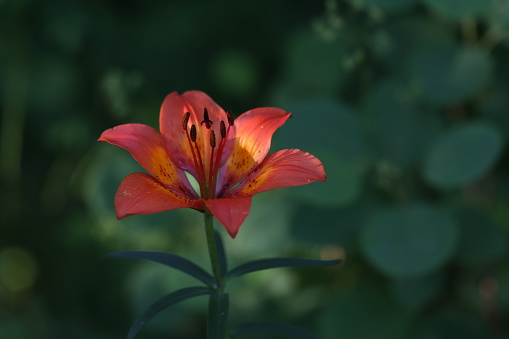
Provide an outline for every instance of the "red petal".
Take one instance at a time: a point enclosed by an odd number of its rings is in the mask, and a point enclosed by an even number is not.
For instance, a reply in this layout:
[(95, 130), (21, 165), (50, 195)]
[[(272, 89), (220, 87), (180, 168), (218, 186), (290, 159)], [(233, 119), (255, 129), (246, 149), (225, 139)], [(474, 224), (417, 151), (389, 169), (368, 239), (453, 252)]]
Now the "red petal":
[(169, 94), (165, 99), (162, 105), (160, 115), (160, 128), (171, 157), (174, 162), (181, 168), (198, 177), (195, 164), (192, 153), (183, 123), (183, 117), (186, 112), (191, 113), (186, 128), (190, 128), (191, 125), (195, 125), (197, 130), (197, 143), (203, 153), (202, 156), (204, 162), (210, 161), (208, 153), (210, 152), (210, 138), (203, 138), (204, 134), (202, 130), (206, 128), (201, 123), (204, 119), (204, 109), (206, 108), (209, 114), (209, 118), (213, 123), (211, 127), (218, 138), (221, 135), (220, 130), (220, 121), (222, 120), (227, 124), (227, 116), (223, 109), (218, 105), (205, 93), (198, 91), (189, 91), (180, 95), (176, 92)]
[(277, 129), (284, 124), (291, 114), (277, 108), (258, 108), (249, 111), (241, 115), (235, 122), (236, 138), (233, 150), (222, 171), (225, 175), (220, 184), (223, 188), (222, 192), (224, 192), (244, 178), (256, 167), (260, 164), (267, 154), (270, 148), (272, 136)]
[(296, 149), (286, 149), (274, 153), (267, 157), (256, 170), (247, 177), (245, 181), (235, 188), (232, 192), (228, 193), (228, 196), (251, 196), (258, 193), (277, 188), (304, 185), (316, 181), (326, 181), (326, 175), (321, 161), (309, 153)]
[(136, 161), (138, 161), (142, 167), (160, 182), (177, 190), (181, 190), (190, 196), (195, 196), (194, 192), (191, 188), (183, 171), (179, 169), (170, 161), (167, 151), (163, 144), (161, 136), (154, 128), (141, 124), (124, 124), (105, 131), (98, 140), (105, 141), (111, 144), (122, 147), (130, 152)]
[(226, 229), (232, 238), (234, 239), (240, 227), (249, 213), (252, 200), (250, 196), (246, 198), (226, 198), (205, 200), (205, 204), (210, 211)]
[(155, 178), (143, 173), (132, 173), (123, 180), (119, 187), (115, 197), (115, 205), (117, 218), (120, 219), (130, 215), (156, 213), (169, 210), (188, 207), (199, 209), (203, 209), (203, 204), (201, 200), (195, 199), (191, 199), (169, 190), (163, 186)]

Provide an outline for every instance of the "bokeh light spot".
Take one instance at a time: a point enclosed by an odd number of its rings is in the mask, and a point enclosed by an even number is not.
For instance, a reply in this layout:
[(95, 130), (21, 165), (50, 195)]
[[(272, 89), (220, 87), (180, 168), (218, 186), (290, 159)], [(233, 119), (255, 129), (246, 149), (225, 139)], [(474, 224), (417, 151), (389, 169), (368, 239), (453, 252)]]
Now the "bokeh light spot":
[(0, 284), (4, 285), (6, 288), (12, 292), (21, 292), (31, 287), (35, 281), (38, 273), (38, 267), (37, 262), (33, 255), (26, 250), (20, 247), (9, 247), (0, 251)]

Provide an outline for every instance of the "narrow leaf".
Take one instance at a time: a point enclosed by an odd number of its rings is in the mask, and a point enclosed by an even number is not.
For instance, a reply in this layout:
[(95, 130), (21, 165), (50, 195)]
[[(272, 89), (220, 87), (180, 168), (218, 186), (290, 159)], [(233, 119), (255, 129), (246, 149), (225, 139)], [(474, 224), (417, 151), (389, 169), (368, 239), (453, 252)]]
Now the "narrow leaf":
[(214, 229), (215, 241), (216, 249), (216, 253), (218, 260), (218, 264), (220, 273), (222, 277), (224, 277), (227, 271), (227, 261), (224, 246), (222, 241), (221, 234), (215, 230)]
[(194, 297), (210, 293), (210, 289), (206, 287), (189, 287), (171, 293), (163, 297), (154, 303), (134, 322), (129, 331), (128, 335), (128, 339), (132, 339), (139, 332), (143, 326), (147, 323), (156, 315), (167, 308), (177, 303), (193, 297)]
[(253, 272), (263, 270), (282, 267), (321, 267), (334, 265), (339, 264), (342, 260), (318, 260), (310, 259), (288, 258), (272, 258), (268, 259), (263, 259), (246, 263), (239, 266), (233, 269), (227, 273), (225, 279), (229, 279)]
[(209, 309), (207, 321), (207, 339), (225, 339), (227, 336), (228, 326), (227, 326), (229, 303), (229, 295), (216, 290), (210, 294), (209, 303)]
[(116, 257), (131, 258), (152, 261), (174, 268), (194, 277), (212, 288), (214, 281), (212, 276), (199, 266), (189, 260), (177, 255), (162, 252), (142, 251), (127, 251), (125, 252), (117, 252), (106, 254), (105, 257)]
[(307, 330), (291, 325), (283, 323), (269, 322), (259, 322), (255, 323), (250, 323), (242, 325), (234, 329), (231, 333), (233, 335), (254, 334), (271, 334), (284, 336), (292, 338), (301, 339), (318, 339), (318, 337), (312, 333)]

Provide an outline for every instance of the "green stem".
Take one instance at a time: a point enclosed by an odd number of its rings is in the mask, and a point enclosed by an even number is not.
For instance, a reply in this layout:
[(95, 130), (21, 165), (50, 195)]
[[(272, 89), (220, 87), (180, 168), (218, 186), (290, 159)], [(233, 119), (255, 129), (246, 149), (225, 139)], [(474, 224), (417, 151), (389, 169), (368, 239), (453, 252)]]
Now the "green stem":
[(207, 320), (207, 339), (226, 339), (228, 328), (227, 324), (228, 320), (228, 312), (229, 302), (228, 295), (223, 292), (224, 289), (217, 251), (213, 223), (213, 216), (208, 213), (204, 213), (204, 219), (208, 250), (215, 282), (214, 290), (211, 294), (209, 300), (209, 306)]
[(216, 288), (222, 292), (223, 288), (222, 283), (222, 278), (220, 273), (217, 255), (215, 240), (213, 224), (213, 217), (211, 214), (205, 213), (204, 216), (205, 227), (207, 243), (208, 250), (211, 263), (212, 270), (215, 282), (216, 282)]

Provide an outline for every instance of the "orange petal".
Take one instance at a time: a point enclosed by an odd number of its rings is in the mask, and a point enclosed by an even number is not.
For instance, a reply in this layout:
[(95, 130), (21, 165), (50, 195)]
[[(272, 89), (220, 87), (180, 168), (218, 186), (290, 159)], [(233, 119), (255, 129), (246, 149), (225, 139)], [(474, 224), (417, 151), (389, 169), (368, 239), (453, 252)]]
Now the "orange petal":
[(272, 135), (292, 115), (279, 108), (258, 108), (249, 111), (243, 114), (236, 119), (234, 125), (236, 133), (235, 145), (229, 158), (222, 169), (224, 176), (219, 186), (223, 188), (219, 193), (223, 193), (247, 176), (253, 169), (259, 165), (266, 156), (270, 148)]
[(167, 152), (163, 144), (161, 136), (154, 128), (141, 124), (125, 124), (106, 130), (99, 139), (99, 141), (105, 141), (111, 144), (122, 147), (130, 152), (135, 160), (138, 161), (143, 168), (160, 182), (170, 187), (184, 191), (187, 194), (193, 195), (194, 193), (183, 171), (177, 168), (170, 160)]
[[(204, 133), (206, 128), (202, 123), (204, 120), (204, 109), (206, 108), (208, 112), (209, 118), (213, 123), (211, 127), (217, 137), (221, 136), (220, 129), (220, 121), (222, 120), (227, 123), (227, 116), (223, 109), (218, 105), (205, 93), (198, 91), (188, 91), (180, 95), (176, 92), (169, 94), (165, 99), (162, 105), (160, 115), (160, 129), (172, 159), (179, 167), (187, 171), (197, 178), (198, 176), (192, 153), (186, 133), (186, 128), (189, 129), (191, 125), (195, 125), (197, 130), (197, 144), (199, 145), (204, 162), (210, 161), (210, 140), (208, 132)], [(186, 112), (190, 113), (189, 120), (185, 128), (183, 124), (183, 117)]]
[(210, 211), (216, 218), (226, 229), (232, 238), (234, 239), (240, 227), (249, 213), (252, 199), (250, 196), (246, 198), (226, 198), (205, 200), (205, 204)]
[(267, 157), (255, 171), (248, 176), (244, 182), (243, 182), (233, 190), (226, 195), (229, 196), (238, 196), (242, 197), (249, 196), (272, 189), (283, 187), (298, 186), (308, 184), (315, 181), (326, 181), (326, 175), (321, 161), (309, 153), (296, 149), (286, 149), (274, 153)]
[(169, 190), (163, 186), (155, 178), (143, 173), (132, 173), (123, 180), (119, 187), (115, 197), (115, 205), (117, 218), (120, 219), (130, 215), (158, 213), (164, 211), (188, 207), (198, 209), (203, 209), (203, 205), (202, 200), (194, 199), (190, 197), (183, 196), (180, 192), (174, 192)]

